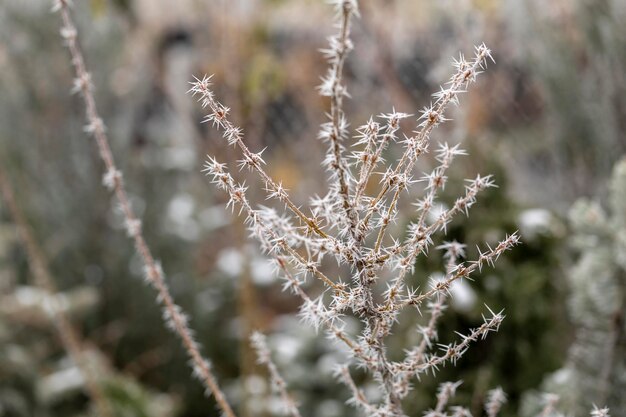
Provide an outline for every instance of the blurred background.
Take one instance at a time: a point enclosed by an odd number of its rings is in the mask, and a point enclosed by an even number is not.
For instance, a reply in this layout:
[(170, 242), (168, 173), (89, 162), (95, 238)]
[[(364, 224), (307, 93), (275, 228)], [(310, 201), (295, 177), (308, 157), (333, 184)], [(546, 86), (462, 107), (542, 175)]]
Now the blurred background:
[[(561, 394), (563, 411), (581, 415), (594, 404), (611, 406), (614, 416), (626, 415), (626, 338), (624, 310), (626, 295), (626, 163), (619, 163), (626, 151), (626, 0), (364, 0), (352, 34), (356, 49), (348, 58), (345, 77), (351, 97), (344, 105), (353, 129), (372, 116), (394, 109), (416, 115), (450, 75), (452, 57), (473, 52), (473, 46), (485, 42), (496, 60), (451, 113), (452, 120), (434, 133), (433, 140), (461, 144), (471, 154), (453, 167), (443, 200), (452, 203), (468, 177), (493, 173), (499, 187), (482, 197), (469, 218), (452, 223), (448, 236), (474, 247), (519, 229), (524, 243), (462, 290), (439, 328), (443, 343), (480, 322), (485, 303), (508, 316), (498, 333), (475, 345), (458, 364), (421, 380), (405, 406), (410, 416), (434, 406), (434, 393), (439, 382), (463, 379), (457, 400), (479, 416), (486, 390), (501, 385), (510, 398), (503, 415), (536, 415), (543, 391)], [(202, 119), (202, 109), (186, 94), (192, 75), (213, 74), (217, 94), (232, 110), (233, 120), (243, 128), (250, 148), (264, 151), (270, 173), (285, 184), (300, 204), (324, 188), (323, 146), (316, 138), (328, 104), (315, 90), (327, 67), (319, 51), (334, 30), (332, 7), (317, 0), (86, 0), (73, 2), (79, 36), (96, 89), (96, 99), (134, 205), (143, 220), (145, 236), (162, 264), (175, 298), (191, 316), (191, 323), (239, 417), (275, 415), (277, 402), (247, 340), (252, 328), (267, 331), (274, 358), (306, 416), (357, 416), (345, 402), (349, 393), (332, 378), (333, 365), (342, 359), (328, 339), (300, 323), (297, 316), (299, 300), (287, 294), (237, 216), (224, 208), (226, 200), (200, 172), (205, 153), (233, 162), (239, 157)], [(142, 283), (142, 266), (125, 234), (119, 210), (101, 184), (102, 168), (94, 142), (84, 134), (84, 110), (80, 97), (70, 94), (73, 70), (59, 34), (60, 20), (48, 1), (1, 0), (0, 13), (0, 165), (45, 256), (59, 293), (51, 294), (36, 284), (13, 218), (3, 199), (0, 208), (0, 417), (72, 417), (96, 415), (81, 376), (63, 348), (43, 306), (50, 297), (61, 297), (65, 310), (83, 340), (116, 416), (187, 417), (219, 415), (190, 374), (184, 350), (163, 325), (153, 291)], [(416, 337), (415, 327), (424, 317), (404, 320), (390, 340), (390, 355), (399, 355)], [(418, 284), (443, 267), (439, 253), (419, 261), (413, 281)], [(252, 200), (266, 204), (260, 183), (249, 177)], [(375, 385), (362, 375), (358, 381), (374, 399)], [(434, 164), (428, 155), (417, 169), (426, 170)]]

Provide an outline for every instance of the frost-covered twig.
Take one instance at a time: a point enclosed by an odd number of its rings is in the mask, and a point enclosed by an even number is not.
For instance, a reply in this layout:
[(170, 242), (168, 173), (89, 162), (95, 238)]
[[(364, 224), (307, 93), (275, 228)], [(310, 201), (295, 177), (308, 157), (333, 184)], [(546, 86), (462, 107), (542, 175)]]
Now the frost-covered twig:
[[(420, 293), (409, 291), (405, 296), (400, 293), (404, 275), (409, 272), (416, 256), (426, 251), (432, 240), (432, 234), (444, 228), (455, 214), (467, 211), (480, 191), (493, 185), (491, 178), (478, 176), (467, 185), (465, 196), (458, 198), (452, 208), (442, 213), (433, 223), (417, 232), (413, 225), (407, 242), (387, 252), (387, 257), (382, 263), (394, 258), (400, 271), (387, 294), (386, 303), (379, 306), (374, 305), (371, 290), (364, 278), (375, 272), (371, 261), (366, 264), (367, 258), (361, 258), (361, 267), (356, 272), (352, 285), (343, 284), (340, 280), (331, 280), (320, 270), (318, 262), (303, 257), (289, 241), (306, 241), (306, 236), (290, 233), (291, 239), (280, 235), (291, 228), (271, 210), (260, 211), (253, 208), (246, 196), (247, 187), (236, 183), (223, 164), (210, 157), (205, 165), (205, 172), (211, 176), (214, 183), (230, 195), (228, 206), (239, 204), (253, 233), (262, 244), (264, 250), (278, 259), (279, 266), (286, 271), (289, 263), (303, 276), (311, 274), (320, 279), (334, 291), (332, 308), (328, 309), (323, 306), (321, 298), (318, 302), (311, 301), (302, 290), (297, 279), (287, 274), (287, 287), (292, 288), (304, 301), (302, 312), (315, 326), (326, 325), (331, 335), (347, 344), (356, 358), (380, 380), (386, 399), (379, 411), (401, 416), (400, 400), (409, 391), (408, 376), (434, 370), (448, 361), (455, 363), (472, 342), (497, 329), (504, 318), (503, 314), (492, 312), (483, 324), (466, 335), (456, 344), (440, 346), (442, 355), (426, 355), (424, 351), (429, 342), (424, 338), (419, 347), (402, 363), (391, 363), (386, 359), (384, 337), (389, 334), (398, 311), (407, 306), (420, 306), (422, 302), (434, 298), (432, 322), (424, 336), (430, 335), (444, 307), (439, 303), (447, 293), (451, 284), (458, 279), (467, 278), (485, 265), (493, 265), (500, 255), (520, 241), (516, 233), (508, 236), (495, 247), (481, 253), (475, 261), (464, 264), (456, 264), (456, 260), (463, 247), (459, 244), (449, 244), (445, 248), (454, 254), (448, 268), (448, 272), (442, 281), (434, 283), (430, 290)], [(366, 327), (358, 342), (351, 341), (341, 330), (341, 310), (350, 309), (362, 317)], [(434, 200), (435, 190), (442, 187), (442, 177), (453, 156), (460, 153), (458, 148), (443, 147), (440, 153), (440, 162), (432, 186), (428, 188), (429, 194)], [(204, 78), (195, 82), (192, 91), (201, 93), (216, 103), (208, 79)], [(331, 244), (337, 242), (347, 248), (354, 244), (326, 235), (325, 239)], [(351, 254), (358, 266), (359, 251), (353, 250)], [(338, 260), (345, 261), (348, 257), (339, 249)], [(371, 253), (378, 253), (375, 245)], [(400, 258), (403, 251), (409, 252)], [(418, 225), (425, 222), (418, 219)]]
[(351, 393), (350, 403), (356, 407), (364, 410), (369, 415), (376, 415), (378, 411), (376, 407), (371, 404), (367, 399), (363, 391), (358, 388), (351, 375), (348, 366), (339, 366), (336, 370), (336, 376), (341, 381), (350, 389)]
[(288, 414), (294, 417), (301, 417), (297, 404), (290, 394), (288, 392), (286, 382), (280, 374), (277, 367), (271, 358), (271, 354), (267, 343), (265, 335), (257, 331), (255, 331), (250, 338), (251, 342), (257, 353), (258, 363), (266, 366), (270, 374), (272, 385), (278, 392), (281, 398), (282, 404)]
[(342, 142), (347, 136), (348, 123), (343, 110), (343, 97), (348, 95), (346, 88), (342, 81), (344, 64), (347, 54), (353, 49), (353, 45), (349, 37), (351, 20), (354, 15), (358, 15), (358, 4), (356, 0), (332, 0), (339, 20), (338, 26), (339, 30), (338, 34), (329, 38), (329, 48), (322, 50), (329, 63), (330, 67), (319, 88), (321, 95), (330, 97), (330, 105), (329, 122), (322, 124), (319, 138), (329, 142), (329, 150), (324, 164), (328, 167), (331, 174), (331, 190), (338, 195), (342, 202), (342, 207), (346, 215), (348, 231), (352, 238), (360, 241), (357, 230), (358, 222), (357, 214), (350, 197), (350, 184), (352, 177), (343, 154), (343, 147)]
[(267, 252), (271, 254), (284, 253), (290, 255), (290, 260), (294, 262), (302, 273), (311, 273), (317, 277), (329, 287), (338, 292), (344, 292), (343, 287), (340, 283), (335, 283), (322, 272), (314, 261), (306, 259), (290, 246), (286, 239), (282, 236), (280, 236), (264, 221), (263, 217), (259, 211), (252, 208), (246, 196), (247, 187), (242, 184), (237, 184), (230, 174), (226, 170), (226, 164), (220, 163), (214, 158), (209, 157), (204, 166), (203, 172), (207, 175), (212, 177), (212, 182), (219, 188), (229, 193), (230, 199), (227, 206), (233, 206), (238, 203), (241, 207), (241, 211), (245, 212), (249, 226), (254, 235), (262, 244), (262, 248)]
[(475, 57), (470, 63), (461, 55), (454, 63), (456, 71), (449, 81), (447, 88), (441, 87), (440, 91), (434, 94), (435, 103), (424, 108), (418, 121), (420, 122), (414, 136), (405, 139), (405, 151), (394, 169), (389, 168), (383, 182), (383, 187), (378, 194), (370, 203), (365, 216), (360, 227), (365, 229), (369, 228), (369, 221), (372, 215), (380, 210), (379, 205), (390, 190), (396, 189), (390, 206), (395, 208), (400, 194), (411, 181), (411, 172), (419, 156), (428, 151), (430, 134), (434, 128), (446, 121), (445, 112), (450, 103), (459, 105), (459, 95), (464, 92), (463, 88), (475, 81), (477, 76), (486, 65), (487, 59), (493, 59), (490, 50), (483, 44), (476, 47)]
[(275, 181), (264, 171), (263, 166), (265, 163), (261, 156), (262, 152), (252, 153), (243, 141), (243, 137), (242, 130), (231, 122), (228, 118), (229, 108), (225, 106), (215, 99), (214, 94), (210, 88), (211, 84), (210, 77), (205, 76), (201, 79), (196, 78), (189, 91), (192, 95), (197, 96), (203, 107), (209, 109), (210, 113), (205, 117), (205, 121), (209, 122), (223, 130), (223, 135), (229, 145), (235, 145), (239, 147), (243, 155), (243, 159), (239, 161), (240, 167), (247, 167), (256, 171), (263, 181), (269, 198), (274, 198), (283, 203), (313, 232), (324, 238), (328, 237), (315, 220), (307, 216), (293, 203), (286, 190), (281, 183)]
[(444, 409), (447, 405), (451, 398), (455, 395), (457, 388), (461, 385), (461, 381), (454, 382), (456, 383), (447, 382), (440, 385), (437, 394), (437, 403), (434, 411), (439, 414), (443, 413)]
[(69, 50), (75, 73), (74, 91), (81, 93), (86, 109), (87, 125), (85, 130), (95, 138), (100, 156), (105, 166), (104, 185), (116, 195), (123, 214), (128, 235), (134, 241), (135, 247), (143, 262), (146, 282), (157, 291), (157, 299), (163, 309), (163, 317), (168, 328), (178, 335), (190, 358), (194, 374), (204, 385), (208, 393), (213, 394), (219, 407), (227, 417), (236, 417), (219, 386), (211, 368), (210, 362), (201, 355), (199, 346), (188, 324), (188, 319), (180, 307), (175, 304), (167, 285), (159, 262), (155, 260), (142, 234), (140, 221), (136, 216), (129, 200), (122, 178), (122, 172), (116, 167), (105, 129), (105, 125), (98, 113), (90, 75), (88, 71), (78, 42), (77, 31), (70, 12), (70, 0), (55, 0), (53, 11), (60, 12), (62, 20), (61, 34)]
[[(427, 220), (438, 191), (445, 186), (446, 172), (455, 156), (465, 153), (456, 146), (441, 145), (437, 157), (440, 164), (427, 176), (426, 196), (420, 205), (420, 215), (416, 223), (410, 225), (406, 242), (384, 246), (383, 238), (389, 223), (396, 218), (397, 191), (387, 206), (382, 203), (387, 188), (404, 189), (413, 182), (411, 169), (417, 155), (408, 154), (383, 176), (383, 187), (377, 198), (365, 196), (365, 187), (376, 165), (382, 163), (381, 151), (394, 140), (399, 121), (408, 115), (395, 112), (381, 116), (389, 122), (379, 139), (380, 128), (371, 118), (366, 126), (359, 129), (366, 155), (355, 154), (359, 171), (356, 190), (352, 200), (355, 212), (365, 215), (355, 231), (350, 215), (333, 189), (324, 197), (312, 200), (314, 217), (321, 216), (338, 229), (338, 236), (317, 233), (314, 227), (308, 226), (309, 232), (301, 235), (290, 225), (290, 221), (271, 209), (255, 210), (246, 196), (247, 187), (236, 183), (225, 167), (210, 156), (204, 170), (216, 185), (231, 196), (227, 206), (239, 205), (253, 234), (267, 253), (276, 259), (286, 278), (285, 288), (289, 288), (303, 300), (301, 315), (316, 327), (325, 327), (331, 337), (347, 345), (355, 360), (372, 374), (384, 395), (381, 404), (367, 404), (359, 390), (354, 390), (343, 371), (338, 376), (352, 389), (352, 402), (371, 415), (399, 416), (403, 415), (401, 401), (411, 390), (410, 378), (426, 372), (434, 372), (447, 362), (455, 363), (473, 342), (498, 329), (504, 315), (491, 311), (482, 324), (451, 345), (437, 345), (439, 353), (428, 353), (436, 339), (436, 323), (446, 307), (442, 304), (455, 280), (469, 277), (486, 265), (493, 265), (500, 255), (520, 241), (516, 233), (507, 236), (495, 247), (479, 253), (477, 260), (466, 263), (456, 263), (463, 250), (463, 245), (453, 242), (442, 246), (447, 250), (448, 266), (444, 279), (433, 283), (431, 289), (423, 292), (404, 290), (404, 277), (412, 272), (415, 259), (432, 245), (434, 234), (443, 230), (457, 213), (467, 213), (481, 191), (494, 185), (491, 176), (479, 176), (469, 181), (464, 195), (458, 198), (451, 208), (442, 212), (428, 225)], [(241, 165), (249, 165), (260, 173), (269, 195), (278, 199), (307, 224), (308, 217), (302, 218), (282, 187), (264, 175), (242, 141), (242, 132), (231, 124), (226, 117), (225, 107), (214, 97), (208, 76), (195, 81), (191, 90), (211, 112), (206, 118), (222, 128), (227, 139), (241, 148), (245, 158)], [(419, 345), (409, 351), (406, 359), (400, 363), (387, 360), (385, 337), (390, 334), (399, 312), (406, 307), (420, 307), (425, 300), (429, 302), (431, 317), (428, 326), (422, 329), (423, 338)], [(472, 80), (490, 52), (481, 45), (473, 62), (457, 61), (457, 73), (452, 79), (450, 88), (437, 95), (439, 101), (426, 113), (442, 112), (448, 103), (455, 102), (461, 86)], [(322, 280), (333, 291), (331, 305), (326, 308), (323, 297), (312, 301), (300, 287), (300, 278), (312, 275)], [(353, 272), (350, 280), (330, 279), (321, 270), (321, 260), (327, 252), (334, 254), (339, 263), (351, 267)], [(432, 113), (422, 125), (422, 129), (406, 146), (419, 143), (416, 154), (426, 151), (429, 132), (442, 120)], [(343, 331), (343, 315), (346, 310), (361, 318), (364, 326), (360, 336), (354, 341)], [(384, 295), (382, 305), (375, 302), (373, 284), (382, 277), (385, 270), (397, 272)], [(369, 218), (378, 212), (378, 237), (368, 246)], [(295, 270), (299, 277), (291, 276), (290, 267)]]
[[(443, 314), (447, 307), (445, 302), (449, 293), (445, 292), (437, 295), (434, 301), (428, 302), (428, 309), (430, 314), (430, 318), (426, 326), (419, 326), (418, 331), (422, 338), (419, 345), (407, 352), (407, 361), (411, 363), (418, 364), (423, 363), (428, 349), (433, 348), (433, 343), (438, 340), (437, 324), (439, 319)], [(437, 248), (445, 250), (444, 258), (447, 258), (447, 273), (451, 274), (454, 270), (458, 259), (465, 256), (465, 246), (455, 241), (450, 242), (446, 242)], [(411, 372), (405, 372), (399, 377), (401, 386), (408, 386), (409, 381), (413, 373)], [(405, 396), (409, 390), (405, 390)]]
[(458, 264), (442, 281), (438, 282), (427, 292), (419, 294), (410, 294), (404, 301), (404, 305), (412, 305), (419, 306), (424, 300), (428, 299), (437, 294), (447, 292), (451, 284), (455, 281), (462, 278), (470, 278), (470, 275), (477, 270), (481, 270), (485, 264), (493, 266), (500, 255), (505, 251), (511, 248), (519, 242), (519, 235), (515, 233), (502, 240), (495, 248), (489, 248), (489, 251), (481, 253), (477, 260), (470, 262), (468, 266)]
[[(301, 316), (316, 328), (325, 328), (330, 337), (346, 345), (353, 361), (367, 371), (379, 386), (383, 398), (376, 404), (369, 403), (350, 376), (349, 367), (340, 368), (337, 377), (349, 387), (352, 395), (350, 402), (371, 416), (403, 416), (402, 400), (411, 390), (410, 378), (426, 372), (434, 372), (446, 363), (455, 363), (473, 342), (498, 329), (505, 316), (490, 309), (482, 324), (450, 345), (437, 345), (436, 324), (445, 310), (445, 300), (454, 281), (465, 278), (469, 279), (485, 265), (492, 266), (500, 255), (520, 241), (517, 232), (506, 236), (496, 247), (481, 251), (475, 261), (463, 263), (456, 260), (463, 254), (464, 245), (454, 242), (441, 245), (447, 252), (448, 265), (445, 277), (423, 292), (406, 288), (405, 279), (412, 273), (416, 258), (425, 253), (434, 244), (435, 234), (446, 231), (447, 226), (458, 213), (468, 213), (480, 192), (495, 185), (491, 176), (478, 176), (468, 181), (465, 191), (450, 208), (433, 217), (438, 192), (444, 188), (447, 178), (446, 173), (456, 156), (466, 154), (457, 146), (441, 145), (437, 154), (438, 166), (422, 178), (426, 183), (424, 197), (419, 201), (417, 220), (409, 225), (404, 241), (386, 237), (392, 224), (399, 219), (398, 205), (401, 193), (417, 182), (413, 171), (418, 157), (429, 150), (431, 131), (445, 120), (445, 112), (450, 103), (458, 104), (458, 97), (484, 67), (492, 54), (485, 45), (477, 46), (473, 59), (466, 61), (462, 56), (454, 62), (455, 71), (447, 86), (434, 95), (436, 102), (423, 111), (414, 134), (403, 141), (404, 151), (397, 161), (384, 161), (383, 152), (396, 141), (401, 129), (400, 122), (410, 115), (396, 111), (380, 114), (380, 123), (371, 118), (358, 129), (352, 167), (344, 158), (342, 141), (348, 137), (348, 123), (341, 106), (345, 91), (341, 78), (346, 52), (352, 47), (349, 41), (350, 20), (358, 8), (356, 0), (333, 0), (337, 12), (339, 35), (331, 39), (331, 48), (325, 52), (331, 64), (320, 91), (331, 99), (330, 121), (322, 126), (322, 136), (330, 142), (325, 164), (331, 173), (330, 189), (321, 197), (311, 198), (311, 217), (293, 202), (281, 185), (265, 174), (260, 156), (249, 151), (243, 142), (243, 133), (228, 120), (228, 109), (216, 99), (211, 88), (210, 77), (196, 78), (190, 90), (209, 111), (206, 119), (221, 129), (228, 142), (239, 147), (244, 155), (239, 167), (249, 167), (259, 173), (269, 197), (281, 202), (305, 225), (305, 233), (298, 232), (288, 216), (270, 208), (254, 208), (247, 195), (247, 188), (233, 179), (226, 166), (209, 157), (204, 169), (218, 187), (230, 195), (227, 207), (239, 205), (253, 236), (261, 242), (262, 249), (273, 258), (285, 277), (285, 287), (302, 299)], [(408, 350), (404, 361), (394, 362), (388, 359), (386, 337), (390, 335), (402, 309), (413, 307), (419, 308), (427, 301), (431, 315), (427, 326), (420, 329), (423, 337), (418, 345)], [(311, 300), (301, 285), (309, 275), (322, 280), (332, 294)], [(332, 255), (344, 271), (350, 271), (349, 278), (330, 279), (322, 270), (323, 258)], [(347, 334), (343, 315), (350, 315), (361, 320), (362, 326), (357, 337)], [(379, 171), (381, 179), (380, 191), (372, 196), (368, 195), (372, 179)], [(387, 290), (378, 295), (377, 282), (388, 279)], [(452, 413), (456, 416), (466, 415), (465, 409), (458, 408)], [(443, 409), (445, 396), (437, 407)], [(326, 231), (319, 229), (324, 222)]]
[(329, 337), (340, 341), (348, 347), (354, 357), (358, 358), (365, 363), (373, 361), (373, 358), (365, 354), (359, 345), (348, 336), (342, 328), (335, 324), (338, 315), (330, 316), (321, 302), (316, 302), (310, 298), (302, 288), (299, 281), (293, 276), (287, 267), (287, 263), (279, 256), (275, 258), (277, 267), (283, 274), (286, 281), (282, 288), (285, 290), (290, 290), (301, 298), (304, 306), (303, 310), (305, 318), (315, 326), (323, 325), (327, 330)]

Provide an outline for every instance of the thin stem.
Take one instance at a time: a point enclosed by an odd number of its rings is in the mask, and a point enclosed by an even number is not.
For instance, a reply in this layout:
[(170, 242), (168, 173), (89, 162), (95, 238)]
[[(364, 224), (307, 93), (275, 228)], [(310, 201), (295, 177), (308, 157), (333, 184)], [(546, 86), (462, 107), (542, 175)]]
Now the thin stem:
[(394, 253), (379, 256), (378, 258), (374, 259), (374, 263), (383, 263), (393, 255), (397, 253), (408, 252), (406, 256), (400, 260), (401, 269), (398, 276), (394, 280), (393, 290), (389, 292), (390, 296), (386, 300), (385, 310), (392, 307), (395, 295), (399, 294), (401, 288), (404, 282), (404, 277), (410, 269), (416, 257), (421, 253), (425, 253), (432, 242), (431, 236), (438, 231), (446, 226), (456, 214), (463, 212), (469, 214), (469, 208), (475, 203), (478, 193), (494, 185), (490, 176), (484, 177), (478, 176), (466, 188), (466, 192), (464, 196), (457, 199), (453, 207), (443, 213), (428, 227), (412, 227), (412, 237), (402, 245), (397, 248)]
[(343, 98), (346, 93), (346, 87), (342, 84), (343, 72), (346, 56), (352, 48), (352, 44), (349, 38), (351, 19), (358, 11), (358, 5), (356, 0), (343, 0), (337, 2), (339, 16), (339, 32), (336, 36), (331, 38), (330, 48), (325, 51), (331, 65), (328, 73), (320, 89), (322, 94), (330, 97), (330, 122), (322, 126), (320, 137), (329, 140), (330, 171), (336, 175), (339, 195), (342, 201), (342, 205), (347, 217), (351, 235), (355, 240), (360, 241), (357, 229), (358, 223), (358, 215), (350, 198), (350, 194), (348, 178), (350, 174), (346, 165), (346, 161), (342, 154), (342, 148), (341, 141), (347, 126), (343, 109)]
[(54, 9), (60, 11), (63, 23), (61, 33), (65, 40), (71, 56), (71, 61), (76, 75), (75, 88), (80, 92), (85, 104), (88, 123), (86, 130), (94, 136), (100, 156), (104, 163), (106, 172), (104, 179), (106, 184), (115, 194), (122, 210), (128, 233), (132, 239), (145, 267), (145, 277), (148, 282), (158, 293), (157, 299), (163, 307), (166, 324), (179, 336), (194, 368), (194, 373), (214, 396), (219, 407), (227, 417), (236, 417), (224, 394), (219, 387), (208, 360), (202, 357), (197, 344), (187, 323), (187, 319), (180, 307), (175, 304), (164, 278), (164, 274), (151, 252), (142, 234), (140, 224), (133, 210), (122, 180), (122, 174), (116, 167), (103, 122), (98, 113), (89, 74), (77, 38), (77, 31), (71, 15), (68, 0), (57, 0)]
[[(405, 151), (393, 172), (394, 176), (402, 175), (408, 178), (419, 156), (428, 150), (430, 135), (433, 129), (446, 120), (445, 112), (450, 103), (458, 104), (458, 95), (463, 92), (462, 87), (474, 81), (476, 76), (485, 65), (487, 59), (491, 57), (491, 52), (484, 44), (476, 48), (476, 54), (474, 59), (470, 64), (461, 58), (454, 63), (458, 70), (451, 78), (449, 82), (450, 86), (435, 94), (437, 100), (434, 106), (425, 108), (420, 119), (423, 120), (416, 135), (408, 139)], [(371, 216), (382, 199), (391, 188), (391, 184), (386, 182), (377, 197), (371, 202), (363, 222), (365, 229)]]
[[(373, 154), (371, 155), (363, 166), (360, 174), (354, 199), (354, 206), (358, 208), (361, 199), (374, 170), (381, 159), (382, 153), (391, 139), (394, 137), (394, 133), (398, 128), (398, 118), (390, 119), (386, 130), (381, 139), (380, 143)], [(369, 154), (368, 150), (367, 148), (364, 153)]]
[(515, 232), (503, 240), (494, 248), (485, 253), (481, 253), (478, 259), (472, 262), (466, 267), (461, 264), (457, 265), (455, 269), (446, 275), (444, 280), (435, 284), (432, 289), (418, 295), (409, 296), (401, 305), (412, 305), (419, 306), (425, 300), (430, 298), (439, 293), (444, 293), (448, 291), (451, 284), (455, 281), (461, 278), (469, 278), (472, 273), (481, 269), (484, 264), (493, 265), (498, 257), (505, 251), (510, 249), (519, 242), (519, 237)]
[(367, 399), (363, 391), (359, 389), (354, 381), (351, 376), (348, 366), (341, 366), (337, 372), (339, 378), (350, 390), (352, 394), (351, 402), (358, 407), (362, 408), (366, 412), (370, 415), (376, 415), (378, 409), (370, 403)]
[(292, 417), (301, 417), (297, 404), (287, 390), (287, 385), (284, 379), (281, 375), (275, 363), (273, 362), (269, 348), (267, 344), (266, 337), (261, 333), (255, 331), (250, 338), (251, 342), (257, 353), (258, 363), (265, 365), (269, 371), (272, 384), (281, 396), (281, 399), (286, 410)]
[(245, 211), (247, 219), (252, 223), (252, 226), (259, 229), (257, 236), (260, 241), (265, 241), (269, 242), (267, 250), (271, 252), (275, 251), (279, 249), (290, 256), (303, 270), (313, 273), (318, 278), (335, 291), (339, 293), (346, 292), (340, 284), (334, 282), (329, 278), (319, 269), (315, 263), (306, 260), (294, 249), (290, 246), (285, 238), (280, 236), (270, 227), (263, 221), (259, 213), (253, 209), (246, 195), (246, 187), (236, 184), (233, 178), (225, 169), (225, 164), (218, 163), (215, 159), (209, 159), (205, 164), (204, 171), (209, 175), (213, 176), (213, 183), (217, 184), (218, 188), (222, 189), (230, 195), (232, 206), (236, 203), (240, 205), (242, 210)]
[[(324, 320), (323, 323), (327, 328), (329, 336), (335, 337), (341, 341), (351, 350), (354, 355), (365, 363), (369, 363), (372, 359), (364, 354), (362, 350), (347, 334), (329, 320)], [(286, 262), (280, 257), (275, 257), (276, 260), (279, 267), (283, 272), (289, 284), (289, 288), (292, 288), (295, 293), (307, 304), (313, 304), (313, 300), (311, 299), (288, 269)]]
[(224, 130), (224, 135), (230, 144), (234, 144), (238, 146), (243, 154), (244, 158), (241, 162), (242, 166), (247, 166), (254, 170), (258, 173), (265, 185), (270, 197), (276, 198), (282, 202), (302, 221), (315, 233), (323, 238), (330, 238), (321, 228), (314, 219), (308, 217), (295, 205), (282, 185), (273, 180), (265, 171), (262, 166), (264, 162), (259, 154), (252, 153), (244, 142), (242, 130), (234, 125), (228, 118), (229, 109), (216, 100), (213, 93), (210, 88), (210, 77), (205, 77), (202, 79), (197, 79), (192, 83), (192, 87), (189, 91), (194, 95), (199, 95), (203, 107), (207, 107), (211, 110), (211, 114), (206, 117), (206, 121), (210, 121)]

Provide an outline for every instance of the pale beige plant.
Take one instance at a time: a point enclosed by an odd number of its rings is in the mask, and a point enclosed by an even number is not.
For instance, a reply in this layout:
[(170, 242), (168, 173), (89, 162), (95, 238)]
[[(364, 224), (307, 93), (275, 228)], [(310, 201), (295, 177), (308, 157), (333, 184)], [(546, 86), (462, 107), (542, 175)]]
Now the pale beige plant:
[(142, 233), (140, 220), (136, 217), (123, 182), (121, 171), (116, 167), (103, 121), (98, 114), (90, 76), (77, 40), (78, 33), (72, 18), (70, 8), (70, 0), (56, 0), (52, 11), (59, 11), (62, 21), (61, 34), (70, 53), (72, 63), (75, 73), (74, 92), (80, 93), (84, 101), (87, 120), (85, 131), (95, 138), (99, 154), (104, 164), (105, 173), (103, 177), (103, 183), (117, 198), (124, 218), (128, 236), (132, 239), (144, 265), (144, 274), (146, 282), (156, 290), (158, 303), (162, 306), (164, 322), (180, 339), (189, 356), (194, 375), (204, 384), (208, 394), (213, 394), (219, 407), (227, 417), (235, 417), (235, 414), (219, 386), (211, 368), (211, 364), (200, 352), (200, 348), (188, 323), (188, 318), (179, 306), (175, 304), (166, 282), (160, 263), (153, 256)]
[[(330, 176), (327, 195), (312, 199), (309, 210), (301, 209), (280, 182), (266, 173), (261, 152), (253, 153), (244, 142), (243, 131), (230, 120), (229, 108), (219, 102), (212, 90), (211, 77), (196, 78), (190, 90), (208, 111), (206, 120), (222, 131), (227, 144), (238, 147), (242, 153), (239, 168), (248, 168), (258, 174), (270, 200), (285, 206), (288, 212), (281, 214), (269, 207), (254, 208), (247, 194), (247, 187), (233, 178), (226, 165), (209, 156), (203, 171), (212, 178), (212, 182), (231, 197), (226, 207), (239, 206), (252, 233), (259, 241), (263, 250), (272, 257), (285, 279), (285, 286), (302, 299), (301, 316), (317, 328), (325, 328), (329, 336), (347, 347), (355, 363), (338, 367), (337, 377), (352, 391), (351, 402), (370, 416), (404, 416), (401, 402), (413, 388), (410, 381), (447, 363), (455, 364), (473, 342), (497, 330), (505, 316), (490, 310), (482, 325), (461, 336), (457, 342), (446, 345), (437, 345), (436, 322), (445, 309), (445, 299), (455, 281), (469, 278), (484, 266), (493, 264), (501, 254), (519, 242), (516, 232), (507, 236), (494, 247), (486, 247), (473, 262), (458, 261), (464, 254), (463, 245), (456, 242), (445, 243), (438, 248), (445, 250), (448, 261), (447, 272), (442, 280), (430, 282), (430, 288), (420, 290), (407, 287), (406, 278), (412, 275), (415, 259), (429, 250), (436, 233), (443, 231), (456, 214), (467, 214), (480, 192), (495, 185), (490, 176), (479, 176), (469, 181), (464, 193), (452, 206), (435, 215), (437, 194), (446, 184), (446, 172), (455, 158), (466, 153), (457, 146), (440, 145), (436, 155), (439, 163), (433, 171), (420, 178), (414, 178), (417, 158), (429, 151), (432, 130), (447, 120), (446, 112), (450, 104), (459, 104), (459, 97), (485, 67), (492, 54), (484, 44), (476, 47), (474, 57), (468, 61), (461, 55), (454, 63), (455, 72), (444, 88), (434, 94), (434, 103), (423, 109), (414, 133), (404, 136), (402, 156), (396, 161), (384, 161), (383, 154), (386, 148), (398, 141), (401, 120), (408, 118), (409, 114), (394, 111), (379, 116), (380, 123), (372, 118), (357, 130), (356, 151), (351, 154), (352, 162), (345, 156), (349, 130), (342, 103), (348, 91), (343, 83), (343, 69), (348, 52), (352, 49), (350, 34), (351, 20), (359, 14), (356, 0), (335, 0), (338, 33), (330, 39), (330, 47), (323, 51), (331, 66), (319, 89), (321, 94), (330, 98), (329, 121), (323, 124), (319, 137), (328, 143), (328, 152), (323, 164)], [(432, 316), (427, 327), (421, 328), (422, 341), (409, 351), (404, 361), (391, 361), (387, 355), (386, 338), (390, 335), (400, 312), (408, 306), (420, 310), (425, 302)], [(424, 192), (417, 204), (417, 220), (409, 225), (404, 242), (388, 234), (391, 225), (398, 220), (401, 195), (419, 181), (427, 183)], [(374, 405), (353, 382), (349, 368), (355, 364), (366, 369), (378, 384), (384, 399)], [(312, 299), (301, 286), (309, 276), (319, 279), (328, 287), (328, 295)], [(347, 278), (333, 277), (322, 270), (322, 260), (330, 255), (350, 272)], [(358, 318), (363, 322), (359, 335), (349, 334), (345, 326), (346, 314)], [(487, 409), (491, 415), (496, 415), (504, 399), (495, 390)], [(368, 195), (368, 186), (377, 178), (382, 186), (376, 194)], [(388, 282), (386, 292), (377, 290), (383, 280)], [(290, 402), (284, 408), (293, 409)]]

